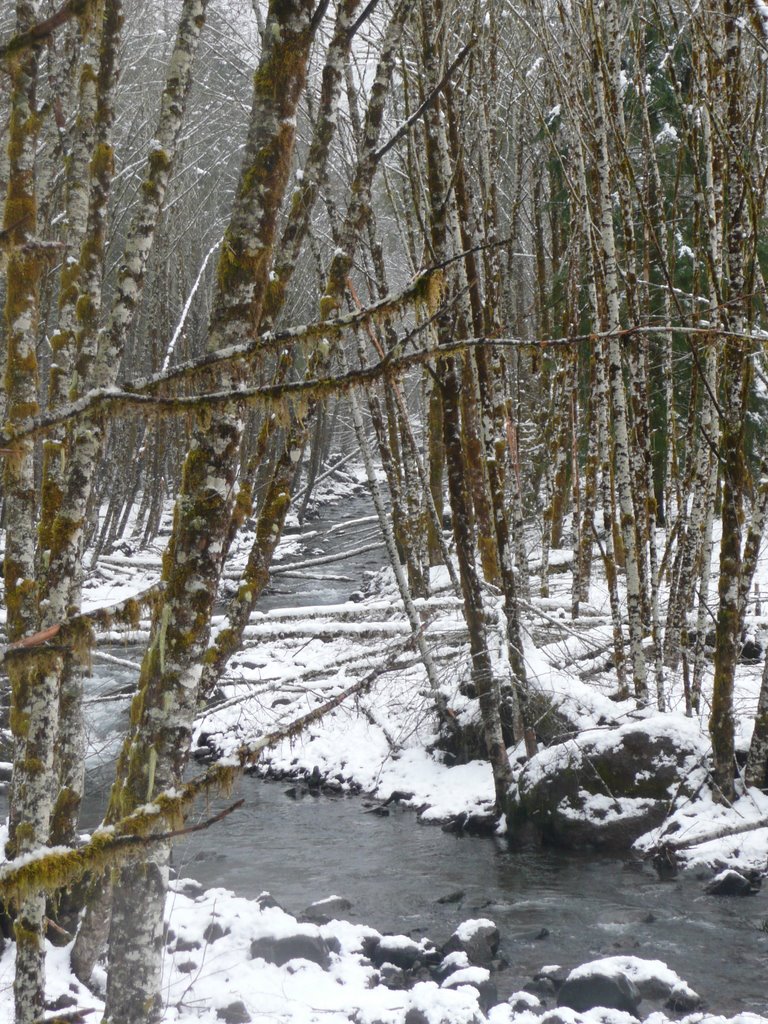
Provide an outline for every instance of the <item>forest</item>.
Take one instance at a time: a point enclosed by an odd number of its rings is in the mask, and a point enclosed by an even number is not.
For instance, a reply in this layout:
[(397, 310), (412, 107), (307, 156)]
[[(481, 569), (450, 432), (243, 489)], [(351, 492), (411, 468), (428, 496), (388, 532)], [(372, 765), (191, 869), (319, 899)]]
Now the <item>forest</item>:
[[(372, 795), (455, 829), (637, 857), (670, 871), (706, 865), (721, 888), (756, 893), (768, 861), (768, 622), (760, 608), (768, 582), (768, 366), (766, 362), (768, 169), (768, 5), (756, 0), (0, 0), (0, 288), (2, 568), (0, 770), (9, 790), (0, 867), (0, 1024), (93, 1020), (124, 1024), (220, 1019), (401, 1024), (532, 1024), (547, 1004), (527, 995), (493, 1004), (483, 987), (500, 968), (497, 953), (472, 955), (493, 922), (468, 921), (439, 967), (422, 941), (411, 959), (385, 936), (303, 930), (304, 957), (324, 971), (355, 962), (372, 1004), (274, 1009), (189, 995), (201, 974), (178, 980), (166, 948), (186, 932), (166, 916), (188, 898), (174, 879), (173, 841), (237, 820), (231, 793), (247, 774)], [(601, 975), (600, 1001), (583, 1003), (584, 965), (557, 981), (560, 1021), (625, 1021), (654, 987), (668, 985), (670, 1015), (698, 1009), (688, 984), (631, 956)], [(355, 495), (365, 495), (373, 567), (335, 604), (317, 597), (340, 559), (294, 541), (333, 508), (339, 532)], [(95, 710), (92, 675), (136, 664), (97, 821), (82, 822)], [(283, 579), (302, 577), (311, 599), (264, 604)], [(256, 932), (232, 956), (283, 967)], [(66, 978), (77, 998), (53, 1003), (51, 978)], [(187, 986), (174, 1004), (169, 977)]]

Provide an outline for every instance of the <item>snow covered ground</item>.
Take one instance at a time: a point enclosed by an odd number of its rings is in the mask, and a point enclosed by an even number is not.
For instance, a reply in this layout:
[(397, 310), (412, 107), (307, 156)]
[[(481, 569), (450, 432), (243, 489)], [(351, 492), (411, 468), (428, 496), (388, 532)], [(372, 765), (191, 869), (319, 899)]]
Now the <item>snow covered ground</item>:
[[(224, 755), (324, 704), (354, 683), (365, 682), (358, 692), (301, 733), (265, 752), (260, 766), (275, 775), (320, 776), (341, 791), (362, 790), (385, 802), (396, 793), (425, 823), (487, 813), (494, 803), (491, 772), (484, 760), (458, 765), (435, 749), (434, 697), (411, 646), (390, 573), (385, 569), (369, 580), (365, 599), (338, 604), (275, 610), (253, 616), (243, 651), (235, 658), (223, 686), (223, 701), (200, 718), (193, 744), (200, 751)], [(533, 993), (517, 993), (502, 1004), (488, 1006), (482, 991), (490, 968), (457, 958), (440, 980), (426, 970), (405, 989), (383, 984), (384, 973), (363, 950), (378, 933), (363, 925), (336, 920), (320, 925), (299, 922), (284, 910), (219, 889), (204, 891), (182, 880), (175, 883), (168, 901), (168, 938), (164, 964), (165, 1022), (263, 1021), (290, 1024), (512, 1024), (626, 1024), (633, 1019), (626, 1010), (552, 1008), (554, 988), (546, 1006)], [(569, 623), (570, 574), (553, 575), (548, 600), (532, 601), (526, 620), (525, 655), (531, 682), (583, 730), (611, 730), (645, 719), (649, 730), (660, 727), (657, 712), (608, 698), (616, 688), (604, 653), (610, 638), (608, 596), (596, 580), (577, 629)], [(765, 870), (768, 863), (768, 827), (750, 828), (768, 817), (768, 796), (742, 788), (732, 808), (714, 803), (706, 783), (707, 764), (702, 760), (694, 796), (672, 802), (664, 824), (636, 841), (638, 854), (654, 849), (662, 833), (692, 841), (679, 857), (689, 868)], [(421, 605), (429, 642), (440, 669), (442, 689), (459, 721), (477, 718), (477, 704), (460, 692), (469, 666), (459, 603), (437, 573), (434, 599)], [(102, 559), (85, 588), (90, 608), (113, 603), (151, 584), (157, 576), (162, 541), (147, 552), (115, 552)], [(48, 948), (48, 990), (51, 1009), (90, 1011), (84, 1019), (97, 1021), (102, 1005), (98, 992), (86, 991), (69, 973), (66, 949)], [(623, 958), (628, 962), (580, 966), (581, 975), (628, 976), (642, 992), (686, 992), (686, 983), (659, 961)], [(700, 719), (684, 717), (681, 678), (668, 676), (666, 727), (705, 744), (710, 672)], [(747, 746), (763, 666), (741, 666), (737, 680), (738, 746)], [(277, 941), (300, 935), (328, 951), (316, 961), (299, 955), (280, 964), (258, 954), (260, 940)], [(654, 1024), (670, 1019), (717, 1024), (725, 1018), (696, 1010), (675, 1012), (645, 998), (638, 1014)], [(0, 1024), (12, 1024), (13, 945), (9, 944), (0, 960)], [(505, 668), (501, 628), (490, 627), (497, 666)], [(748, 628), (762, 641), (768, 633), (768, 620), (752, 616)], [(281, 548), (282, 558), (299, 557), (299, 540), (291, 536)], [(768, 567), (763, 559), (756, 582), (768, 593)], [(768, 1018), (740, 1013), (733, 1024), (751, 1024)], [(730, 836), (702, 841), (727, 827), (737, 830)], [(233, 572), (246, 552), (242, 545), (234, 552)], [(525, 751), (511, 751), (514, 764)], [(489, 611), (499, 603), (489, 595)]]

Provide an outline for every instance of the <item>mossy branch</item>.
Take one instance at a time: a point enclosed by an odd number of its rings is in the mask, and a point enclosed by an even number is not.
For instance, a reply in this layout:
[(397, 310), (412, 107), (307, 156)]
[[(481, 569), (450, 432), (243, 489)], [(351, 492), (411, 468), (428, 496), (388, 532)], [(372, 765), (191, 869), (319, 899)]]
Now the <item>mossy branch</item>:
[(86, 10), (91, 0), (67, 0), (49, 17), (12, 37), (8, 42), (0, 47), (0, 60), (4, 60), (15, 56), (27, 49), (45, 43), (56, 30), (73, 18), (82, 15)]
[(164, 592), (165, 584), (161, 581), (149, 588), (113, 605), (91, 610), (76, 616), (20, 639), (0, 649), (0, 663), (14, 653), (41, 648), (52, 640), (60, 636), (65, 643), (77, 642), (77, 637), (82, 637), (84, 642), (90, 643), (90, 628), (108, 629), (115, 624), (123, 624), (133, 628), (138, 628), (140, 621), (140, 613), (143, 608), (154, 608)]
[[(178, 788), (167, 790), (155, 796), (153, 800), (111, 826), (100, 828), (79, 849), (43, 847), (20, 860), (9, 862), (0, 869), (0, 900), (19, 902), (31, 894), (43, 891), (49, 893), (68, 887), (88, 873), (100, 873), (118, 866), (131, 858), (139, 858), (149, 843), (167, 840), (201, 826), (184, 827), (184, 819), (198, 797), (229, 792), (246, 767), (256, 764), (265, 750), (300, 734), (310, 725), (320, 720), (350, 697), (367, 691), (414, 642), (411, 636), (407, 641), (399, 645), (385, 663), (323, 704), (285, 726), (238, 748), (234, 753)], [(237, 807), (239, 803), (208, 821), (212, 824)], [(163, 825), (171, 825), (170, 831), (157, 831)]]

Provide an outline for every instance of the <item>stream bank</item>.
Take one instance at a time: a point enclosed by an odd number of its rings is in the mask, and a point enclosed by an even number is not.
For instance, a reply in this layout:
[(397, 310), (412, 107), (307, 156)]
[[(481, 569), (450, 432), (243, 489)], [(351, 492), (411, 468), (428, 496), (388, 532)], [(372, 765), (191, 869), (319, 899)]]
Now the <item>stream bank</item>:
[[(232, 903), (226, 889), (253, 901), (266, 889), (295, 916), (314, 901), (333, 894), (349, 899), (351, 924), (443, 943), (462, 920), (491, 918), (500, 929), (502, 962), (494, 977), (500, 1000), (521, 989), (546, 965), (559, 964), (564, 971), (595, 958), (622, 955), (664, 961), (699, 992), (706, 1006), (720, 1013), (768, 1015), (764, 981), (768, 952), (768, 906), (764, 892), (739, 900), (705, 895), (704, 884), (711, 870), (662, 882), (642, 861), (563, 852), (533, 844), (514, 849), (503, 836), (456, 836), (436, 827), (416, 828), (412, 810), (348, 794), (359, 786), (386, 799), (393, 789), (413, 789), (412, 806), (423, 808), (420, 819), (436, 821), (487, 806), (493, 798), (489, 767), (481, 762), (450, 767), (432, 758), (422, 737), (429, 734), (428, 697), (411, 660), (388, 686), (343, 708), (323, 727), (274, 753), (271, 771), (307, 778), (314, 772), (336, 784), (337, 796), (297, 782), (244, 777), (237, 788), (245, 806), (210, 830), (180, 841), (174, 854), (177, 871), (204, 886), (210, 907)], [(379, 592), (380, 603), (368, 602), (365, 623), (359, 617), (362, 601), (336, 605), (357, 593), (363, 573), (377, 568), (366, 497), (358, 494), (318, 524), (308, 523), (303, 536), (289, 536), (290, 561), (306, 564), (297, 571), (284, 562), (253, 623), (253, 633), (227, 684), (238, 724), (253, 730), (292, 715), (299, 704), (310, 709), (347, 681), (349, 665), (366, 672), (403, 635), (397, 622), (383, 614), (392, 593)], [(127, 718), (127, 699), (103, 702), (100, 698), (133, 682), (136, 669), (97, 659), (89, 690), (91, 735), (85, 826), (98, 824), (115, 754)], [(446, 601), (435, 624), (436, 650), (447, 673), (456, 671), (460, 614)], [(579, 692), (586, 722), (596, 720), (603, 707), (616, 709), (600, 692), (584, 686)], [(339, 553), (339, 547), (350, 551), (350, 562), (305, 563)], [(102, 652), (129, 662), (139, 658), (130, 646)], [(351, 532), (335, 528), (350, 518), (364, 520)], [(544, 662), (531, 660), (539, 681), (546, 684)], [(200, 812), (204, 818), (219, 808), (215, 805)]]

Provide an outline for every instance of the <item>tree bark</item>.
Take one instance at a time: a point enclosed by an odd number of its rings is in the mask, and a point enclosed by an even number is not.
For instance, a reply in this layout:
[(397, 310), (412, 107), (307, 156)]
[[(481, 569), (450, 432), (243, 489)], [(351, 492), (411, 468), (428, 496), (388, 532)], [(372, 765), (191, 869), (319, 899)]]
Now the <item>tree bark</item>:
[[(231, 409), (213, 419), (202, 411), (184, 467), (171, 538), (164, 559), (165, 600), (141, 669), (139, 689), (132, 711), (134, 730), (119, 759), (118, 776), (110, 803), (110, 818), (120, 817), (151, 799), (154, 792), (179, 782), (187, 760), (222, 553), (229, 528), (241, 437), (241, 415), (235, 403)], [(218, 284), (208, 336), (209, 352), (244, 341), (259, 321), (269, 280), (279, 209), (287, 186), (295, 137), (297, 104), (304, 89), (312, 35), (311, 0), (271, 0), (263, 52), (254, 79), (252, 112), (239, 186), (218, 266)], [(162, 926), (167, 879), (167, 851), (164, 846), (154, 851), (145, 864), (124, 868), (115, 890), (109, 941), (110, 963), (104, 1020), (122, 1024), (152, 1024), (162, 1013), (160, 982)], [(137, 901), (143, 913), (136, 915)]]

